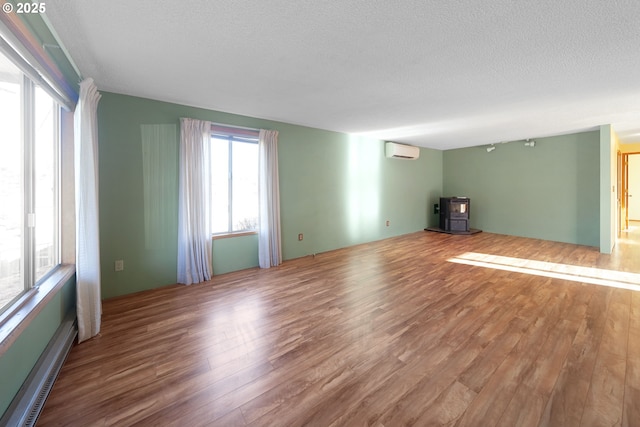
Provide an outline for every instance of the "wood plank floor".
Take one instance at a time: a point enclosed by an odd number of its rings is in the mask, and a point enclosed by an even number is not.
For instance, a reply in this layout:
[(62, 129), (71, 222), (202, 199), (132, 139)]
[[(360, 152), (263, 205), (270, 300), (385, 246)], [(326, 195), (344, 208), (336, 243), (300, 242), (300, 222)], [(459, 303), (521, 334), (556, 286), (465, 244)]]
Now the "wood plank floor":
[(105, 301), (101, 336), (73, 348), (38, 421), (39, 426), (215, 425), (224, 426), (398, 426), (402, 425), (493, 426), (640, 426), (640, 292), (611, 286), (640, 287), (640, 236), (625, 232), (613, 255), (602, 255), (594, 248), (484, 233), (467, 237), (421, 232), (286, 262), (269, 270), (253, 269), (214, 277), (213, 281), (188, 287), (174, 286)]

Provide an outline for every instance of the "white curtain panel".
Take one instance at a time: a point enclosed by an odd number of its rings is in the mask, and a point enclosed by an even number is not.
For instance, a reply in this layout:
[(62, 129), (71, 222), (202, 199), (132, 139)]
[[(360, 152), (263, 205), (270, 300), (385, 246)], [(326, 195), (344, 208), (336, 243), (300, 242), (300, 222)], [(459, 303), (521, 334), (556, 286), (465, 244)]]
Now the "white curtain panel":
[(101, 326), (101, 287), (99, 226), (98, 161), (97, 107), (101, 96), (91, 78), (81, 81), (79, 99), (74, 114), (74, 144), (76, 235), (76, 265), (77, 311), (79, 335), (78, 341), (82, 342), (98, 334)]
[(280, 203), (278, 169), (278, 152), (277, 148), (278, 136), (278, 131), (261, 129), (259, 135), (259, 267), (264, 268), (280, 265), (282, 261), (280, 219)]
[(178, 223), (178, 282), (187, 285), (212, 279), (212, 265), (211, 252), (212, 248), (211, 229), (211, 166), (210, 149), (211, 122), (182, 118), (181, 123), (180, 157), (179, 162), (179, 200)]

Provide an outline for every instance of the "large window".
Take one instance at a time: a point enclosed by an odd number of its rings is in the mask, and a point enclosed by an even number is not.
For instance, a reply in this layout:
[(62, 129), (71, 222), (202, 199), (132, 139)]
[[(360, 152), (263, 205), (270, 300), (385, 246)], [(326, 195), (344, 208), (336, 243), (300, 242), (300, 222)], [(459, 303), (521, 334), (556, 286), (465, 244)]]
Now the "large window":
[(238, 136), (214, 133), (211, 139), (212, 189), (212, 229), (214, 234), (256, 230), (258, 226), (258, 141), (257, 137)]
[(44, 279), (59, 263), (59, 107), (48, 94), (30, 81), (8, 58), (0, 53), (0, 313), (4, 311), (17, 299)]

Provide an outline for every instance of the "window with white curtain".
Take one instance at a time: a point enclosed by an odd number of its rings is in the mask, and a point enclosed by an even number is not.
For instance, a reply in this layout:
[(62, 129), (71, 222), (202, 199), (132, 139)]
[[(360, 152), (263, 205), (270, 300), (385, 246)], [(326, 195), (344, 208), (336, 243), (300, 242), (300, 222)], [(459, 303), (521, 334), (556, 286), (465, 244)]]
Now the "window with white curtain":
[(9, 58), (0, 53), (0, 252), (0, 313), (6, 310), (23, 295), (44, 280), (60, 262), (59, 247), (60, 224), (59, 211), (59, 149), (60, 145), (59, 130), (59, 106), (46, 92), (37, 86), (18, 69)]
[(212, 230), (214, 234), (218, 234), (258, 230), (258, 138), (250, 135), (236, 135), (214, 131), (211, 138), (212, 192)]

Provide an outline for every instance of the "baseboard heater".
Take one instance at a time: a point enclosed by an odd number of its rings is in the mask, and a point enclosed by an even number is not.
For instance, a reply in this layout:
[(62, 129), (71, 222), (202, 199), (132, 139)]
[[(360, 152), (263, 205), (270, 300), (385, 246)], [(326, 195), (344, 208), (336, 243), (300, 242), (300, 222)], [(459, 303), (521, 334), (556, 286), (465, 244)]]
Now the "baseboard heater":
[(38, 417), (51, 390), (59, 372), (77, 336), (77, 325), (75, 312), (72, 312), (65, 318), (27, 378), (0, 421), (0, 426), (35, 426)]

